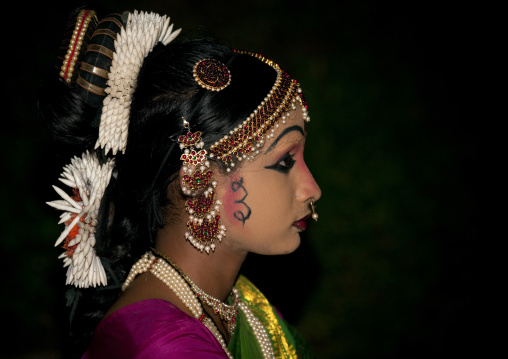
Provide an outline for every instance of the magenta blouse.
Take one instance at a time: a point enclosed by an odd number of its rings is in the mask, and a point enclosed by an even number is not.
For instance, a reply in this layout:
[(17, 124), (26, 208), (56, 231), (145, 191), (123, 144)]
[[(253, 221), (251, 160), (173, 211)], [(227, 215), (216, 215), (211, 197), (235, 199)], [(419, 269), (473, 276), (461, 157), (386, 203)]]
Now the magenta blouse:
[(169, 302), (159, 299), (149, 299), (134, 303), (122, 308), (108, 316), (97, 326), (92, 342), (87, 352), (83, 355), (82, 359), (102, 359), (121, 358), (130, 359), (153, 358), (208, 358), (212, 359), (227, 358), (227, 356), (219, 343), (213, 335), (202, 323), (186, 314)]

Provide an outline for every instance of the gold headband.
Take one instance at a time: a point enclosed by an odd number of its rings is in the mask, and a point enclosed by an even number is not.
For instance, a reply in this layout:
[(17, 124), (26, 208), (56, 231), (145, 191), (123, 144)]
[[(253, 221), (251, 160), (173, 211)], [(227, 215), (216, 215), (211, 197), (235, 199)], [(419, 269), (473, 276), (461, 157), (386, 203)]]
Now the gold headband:
[(286, 114), (291, 108), (295, 108), (295, 102), (299, 101), (304, 112), (304, 120), (309, 121), (306, 109), (306, 104), (301, 93), (298, 83), (294, 80), (274, 62), (265, 58), (261, 55), (243, 51), (235, 51), (240, 54), (247, 54), (255, 57), (273, 68), (277, 73), (277, 77), (273, 87), (258, 107), (251, 113), (249, 117), (222, 139), (211, 146), (209, 152), (211, 158), (220, 159), (228, 166), (227, 171), (230, 172), (229, 166), (233, 167), (235, 158), (239, 161), (246, 159), (252, 159), (259, 151), (264, 142), (265, 135), (269, 139), (275, 131), (275, 126), (279, 123), (279, 119), (285, 118)]

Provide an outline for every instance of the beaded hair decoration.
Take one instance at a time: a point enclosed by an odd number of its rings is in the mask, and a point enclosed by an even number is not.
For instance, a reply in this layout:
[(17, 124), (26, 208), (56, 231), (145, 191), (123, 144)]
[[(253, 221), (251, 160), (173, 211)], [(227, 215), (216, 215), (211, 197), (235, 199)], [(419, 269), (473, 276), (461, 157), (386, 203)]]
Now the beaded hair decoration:
[(72, 27), (69, 27), (67, 31), (66, 38), (70, 38), (67, 46), (62, 46), (61, 50), (66, 51), (64, 55), (57, 56), (58, 61), (61, 63), (59, 75), (68, 83), (76, 81), (77, 75), (74, 68), (79, 69), (80, 63), (84, 53), (81, 49), (86, 47), (89, 40), (98, 22), (95, 10), (80, 10)]
[[(97, 23), (95, 10), (81, 10), (72, 26), (73, 34), (68, 45), (63, 47), (67, 51), (65, 56), (59, 57), (62, 62), (60, 75), (64, 81), (73, 84), (85, 103), (96, 108), (102, 107), (99, 128), (99, 137), (95, 148), (101, 148), (106, 156), (111, 149), (112, 154), (125, 151), (131, 102), (140, 68), (145, 58), (159, 42), (166, 45), (179, 34), (180, 29), (174, 31), (168, 17), (152, 13), (134, 11), (133, 13), (114, 14)], [(115, 161), (114, 157), (99, 158), (96, 151), (90, 152), (86, 151), (82, 156), (73, 158), (70, 164), (65, 166), (60, 181), (72, 189), (70, 195), (57, 186), (53, 186), (60, 198), (47, 204), (62, 211), (60, 222), (66, 225), (54, 246), (62, 245), (64, 252), (59, 256), (67, 269), (67, 283), (82, 288), (100, 285), (107, 285), (107, 277), (102, 263), (95, 250), (95, 227), (97, 226), (99, 209), (104, 192), (114, 172)]]
[(213, 91), (220, 91), (227, 87), (231, 82), (231, 75), (229, 69), (221, 62), (217, 60), (213, 59), (205, 59), (197, 62), (193, 69), (193, 75), (195, 79), (203, 88)]
[(235, 164), (235, 160), (241, 161), (245, 159), (251, 159), (257, 154), (264, 143), (265, 139), (271, 138), (280, 120), (285, 123), (287, 113), (290, 109), (294, 109), (297, 101), (302, 105), (303, 115), (306, 122), (310, 121), (307, 111), (307, 106), (298, 83), (290, 77), (288, 73), (282, 70), (279, 65), (259, 54), (243, 51), (235, 51), (240, 54), (246, 54), (255, 57), (266, 64), (270, 66), (278, 73), (275, 82), (270, 91), (258, 107), (238, 126), (227, 135), (210, 147), (210, 157), (221, 160), (226, 164), (228, 173)]

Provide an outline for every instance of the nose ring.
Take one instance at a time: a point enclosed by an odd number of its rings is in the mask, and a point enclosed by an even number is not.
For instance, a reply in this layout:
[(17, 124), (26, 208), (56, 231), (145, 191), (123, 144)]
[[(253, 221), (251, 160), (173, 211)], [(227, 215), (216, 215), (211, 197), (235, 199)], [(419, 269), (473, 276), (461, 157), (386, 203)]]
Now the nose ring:
[(312, 217), (316, 222), (318, 218), (318, 215), (315, 210), (314, 198), (311, 197), (309, 203), (312, 214)]

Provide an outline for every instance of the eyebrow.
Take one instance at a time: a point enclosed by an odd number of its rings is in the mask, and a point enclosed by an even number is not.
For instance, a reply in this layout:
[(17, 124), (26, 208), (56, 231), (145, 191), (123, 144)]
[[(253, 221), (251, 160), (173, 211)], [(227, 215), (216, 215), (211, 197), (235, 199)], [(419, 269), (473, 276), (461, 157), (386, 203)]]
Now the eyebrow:
[(291, 132), (296, 131), (300, 132), (304, 137), (305, 135), (304, 131), (302, 127), (297, 125), (294, 125), (283, 130), (282, 132), (274, 141), (264, 153), (265, 154), (266, 154), (270, 151), (276, 146), (280, 139), (286, 135)]

